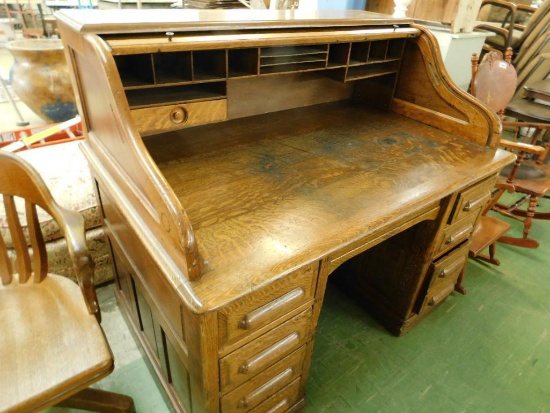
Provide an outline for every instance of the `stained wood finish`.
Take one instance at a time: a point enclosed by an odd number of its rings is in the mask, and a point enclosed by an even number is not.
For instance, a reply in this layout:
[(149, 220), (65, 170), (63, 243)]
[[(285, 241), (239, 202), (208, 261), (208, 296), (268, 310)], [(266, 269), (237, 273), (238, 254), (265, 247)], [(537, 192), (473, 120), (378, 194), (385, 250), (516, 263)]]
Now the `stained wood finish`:
[[(305, 406), (305, 393), (317, 323), (328, 278), (344, 270), (356, 294), (392, 333), (403, 334), (436, 308), (453, 290), (467, 253), (468, 241), (498, 170), (511, 161), (510, 155), (495, 148), (500, 138), (498, 118), (479, 102), (458, 89), (445, 73), (434, 38), (408, 20), (359, 12), (327, 13), (257, 13), (133, 12), (129, 15), (63, 11), (58, 15), (87, 136), (83, 148), (95, 179), (117, 272), (117, 297), (176, 411), (199, 412), (294, 412)], [(164, 112), (181, 106), (187, 109), (199, 108), (192, 124), (167, 123)]]

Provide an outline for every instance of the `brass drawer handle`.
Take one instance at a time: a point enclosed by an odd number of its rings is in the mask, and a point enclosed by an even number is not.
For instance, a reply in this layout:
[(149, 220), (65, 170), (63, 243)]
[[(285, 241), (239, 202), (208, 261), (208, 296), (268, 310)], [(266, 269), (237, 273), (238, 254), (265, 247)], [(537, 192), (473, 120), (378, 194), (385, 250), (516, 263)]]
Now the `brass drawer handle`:
[(487, 198), (488, 198), (488, 194), (485, 194), (473, 200), (469, 200), (465, 205), (464, 204), (463, 211), (467, 212), (471, 211), (485, 203)]
[(443, 269), (439, 274), (439, 278), (444, 278), (448, 276), (456, 271), (460, 269), (464, 266), (466, 260), (466, 256), (462, 256), (459, 260), (455, 261), (449, 266)]
[(242, 363), (238, 370), (239, 373), (244, 374), (260, 370), (274, 361), (278, 360), (282, 355), (287, 353), (300, 342), (300, 336), (298, 332), (293, 332), (293, 333), (269, 347)]
[(455, 243), (458, 240), (465, 238), (472, 232), (473, 228), (474, 227), (470, 224), (469, 226), (460, 230), (459, 232), (452, 235), (448, 237), (446, 241), (445, 241), (447, 245)]
[(238, 327), (239, 329), (248, 330), (256, 328), (271, 320), (273, 314), (287, 307), (291, 308), (303, 298), (305, 294), (305, 290), (301, 287), (299, 287), (247, 314), (245, 314), (239, 322)]
[(245, 409), (259, 404), (285, 385), (294, 376), (294, 369), (291, 367), (285, 370), (247, 395), (238, 402), (238, 408)]

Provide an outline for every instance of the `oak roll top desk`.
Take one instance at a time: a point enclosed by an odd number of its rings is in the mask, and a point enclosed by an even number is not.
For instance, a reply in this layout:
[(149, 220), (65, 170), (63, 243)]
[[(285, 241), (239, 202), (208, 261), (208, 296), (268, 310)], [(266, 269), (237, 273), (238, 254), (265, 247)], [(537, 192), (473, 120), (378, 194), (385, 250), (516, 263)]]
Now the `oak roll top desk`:
[(86, 135), (83, 149), (93, 174), (116, 269), (117, 296), (128, 321), (147, 354), (176, 412), (293, 412), (303, 407), (316, 327), (329, 274), (345, 269), (342, 279), (390, 332), (401, 335), (438, 306), (453, 290), (466, 261), (469, 238), (500, 169), (513, 160), (513, 156), (496, 148), (500, 138), (500, 124), (494, 113), (450, 82), (431, 33), (409, 20), (363, 12), (140, 10), (109, 11), (67, 10), (56, 14)]

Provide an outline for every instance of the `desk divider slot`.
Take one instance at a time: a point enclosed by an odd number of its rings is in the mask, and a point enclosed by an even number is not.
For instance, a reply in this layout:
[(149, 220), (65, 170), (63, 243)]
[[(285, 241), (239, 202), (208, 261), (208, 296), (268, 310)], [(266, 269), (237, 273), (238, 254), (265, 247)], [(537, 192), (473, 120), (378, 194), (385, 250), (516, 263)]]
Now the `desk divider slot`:
[(320, 45), (290, 46), (267, 47), (260, 49), (260, 74), (285, 73), (283, 72), (317, 70), (326, 68), (328, 56), (328, 44)]
[(194, 51), (192, 56), (193, 64), (193, 81), (216, 80), (224, 79), (227, 77), (226, 62), (226, 54), (224, 49), (220, 50)]
[(192, 80), (191, 56), (191, 52), (170, 52), (168, 53), (156, 53), (152, 55), (153, 59), (153, 64), (155, 79), (155, 84), (160, 84), (184, 82), (188, 82)]
[(136, 54), (134, 55), (128, 55), (114, 56), (115, 61), (124, 87), (148, 86), (152, 86), (155, 82), (153, 68), (152, 58), (151, 54)]
[(210, 82), (181, 85), (177, 85), (166, 87), (156, 87), (153, 94), (150, 89), (134, 89), (126, 90), (126, 94), (130, 107), (134, 109), (136, 108), (143, 107), (174, 104), (197, 101), (220, 99), (226, 97), (226, 84), (224, 80), (219, 82)]
[(259, 48), (248, 48), (246, 49), (228, 49), (228, 77), (234, 77), (253, 76), (258, 75)]

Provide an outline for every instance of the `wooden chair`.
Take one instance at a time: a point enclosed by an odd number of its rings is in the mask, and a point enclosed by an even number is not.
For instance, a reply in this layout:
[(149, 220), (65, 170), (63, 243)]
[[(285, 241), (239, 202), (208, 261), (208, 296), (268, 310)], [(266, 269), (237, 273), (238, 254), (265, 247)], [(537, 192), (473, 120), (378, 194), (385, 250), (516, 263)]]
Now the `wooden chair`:
[[(508, 150), (516, 152), (517, 157), (515, 163), (503, 170), (497, 181), (497, 189), (490, 209), (523, 222), (523, 237), (500, 236), (497, 240), (508, 244), (530, 248), (539, 247), (539, 242), (529, 237), (533, 218), (550, 219), (550, 213), (536, 213), (538, 201), (550, 192), (550, 166), (543, 164), (550, 147), (548, 141), (541, 147), (542, 138), (550, 129), (550, 111), (547, 106), (531, 102), (518, 103), (515, 99), (508, 103), (506, 102), (516, 94), (515, 86), (517, 78), (510, 62), (511, 50), (505, 59), (497, 52), (488, 53), (478, 68), (476, 58), (473, 59), (472, 83), (471, 92), (503, 117), (504, 113), (513, 115), (518, 121), (503, 121), (503, 127), (511, 133), (511, 139), (502, 139), (500, 145)], [(525, 195), (510, 205), (501, 204), (501, 197), (506, 190)], [(547, 113), (547, 118), (539, 118), (540, 113)], [(527, 209), (519, 208), (527, 202)], [(523, 110), (512, 109), (519, 107)], [(529, 130), (533, 133), (524, 133)]]
[[(484, 48), (486, 51), (495, 50), (499, 50), (504, 54), (508, 47), (511, 47), (515, 55), (519, 53), (521, 48), (527, 48), (538, 38), (543, 34), (547, 32), (550, 25), (550, 0), (546, 0), (539, 8), (534, 8), (524, 5), (517, 5), (511, 2), (503, 0), (484, 0), (480, 9), (480, 17), (482, 17), (484, 8), (491, 7), (502, 11), (501, 15), (502, 17), (498, 22), (492, 21), (478, 21), (475, 29), (488, 31), (494, 34), (486, 40)], [(528, 22), (525, 24), (519, 20), (522, 18)]]
[[(92, 279), (94, 265), (88, 252), (84, 239), (83, 220), (80, 214), (60, 207), (53, 198), (39, 175), (31, 166), (16, 155), (0, 150), (0, 170), (2, 174), (0, 188), (9, 228), (8, 233), (0, 234), (0, 274), (2, 282), (0, 288), (0, 412), (38, 411), (55, 404), (62, 406), (105, 412), (134, 412), (132, 398), (87, 387), (108, 375), (113, 369), (113, 356), (99, 323), (100, 313)], [(37, 207), (42, 208), (58, 222), (64, 233), (79, 281), (79, 285), (64, 277), (48, 273), (47, 255), (38, 223)], [(28, 234), (24, 234), (22, 227), (25, 217), (28, 225)], [(11, 264), (9, 253), (17, 255), (16, 265)], [(8, 252), (6, 237), (11, 237), (12, 250)], [(15, 205), (24, 205), (24, 213), (19, 209)]]

